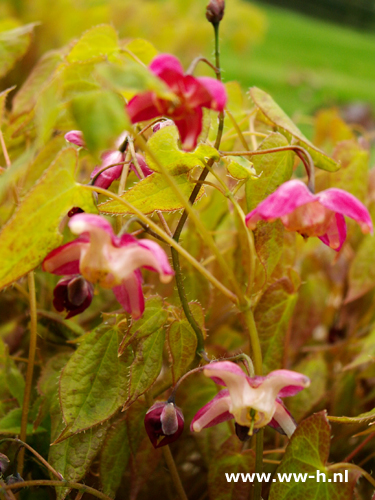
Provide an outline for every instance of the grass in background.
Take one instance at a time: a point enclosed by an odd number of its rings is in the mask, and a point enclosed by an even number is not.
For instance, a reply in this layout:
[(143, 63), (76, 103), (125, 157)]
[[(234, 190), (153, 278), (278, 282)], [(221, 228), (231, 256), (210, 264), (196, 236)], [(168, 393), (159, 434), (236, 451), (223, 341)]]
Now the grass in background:
[(267, 15), (268, 29), (264, 41), (255, 47), (247, 57), (237, 57), (225, 47), (225, 39), (222, 44), (222, 63), (225, 70), (224, 76), (227, 80), (238, 79), (245, 88), (255, 85), (270, 93), (283, 109), (291, 115), (297, 112), (310, 113), (321, 107), (358, 101), (369, 102), (375, 110), (375, 34), (357, 32), (351, 29), (311, 18), (291, 11), (256, 3)]

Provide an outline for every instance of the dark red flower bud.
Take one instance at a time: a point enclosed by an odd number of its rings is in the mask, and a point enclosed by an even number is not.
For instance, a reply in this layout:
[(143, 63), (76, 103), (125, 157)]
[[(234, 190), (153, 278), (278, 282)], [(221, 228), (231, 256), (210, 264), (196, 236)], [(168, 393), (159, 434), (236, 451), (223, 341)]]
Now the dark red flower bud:
[(65, 319), (68, 319), (84, 311), (91, 303), (93, 297), (94, 289), (93, 285), (87, 281), (81, 276), (69, 276), (64, 278), (58, 282), (54, 290), (54, 297), (53, 304), (56, 310), (60, 312), (66, 310), (68, 313)]
[(76, 214), (79, 213), (84, 213), (84, 210), (79, 207), (74, 207), (70, 210), (69, 210), (68, 214), (67, 214), (69, 218), (70, 218)]
[(213, 24), (219, 24), (222, 19), (224, 15), (225, 5), (225, 0), (210, 0), (210, 1), (206, 8), (206, 16), (207, 20)]
[(166, 401), (168, 402), (157, 402), (146, 413), (144, 422), (146, 431), (155, 449), (171, 443), (178, 439), (183, 431), (184, 425), (184, 418), (181, 409), (175, 406), (175, 403)]

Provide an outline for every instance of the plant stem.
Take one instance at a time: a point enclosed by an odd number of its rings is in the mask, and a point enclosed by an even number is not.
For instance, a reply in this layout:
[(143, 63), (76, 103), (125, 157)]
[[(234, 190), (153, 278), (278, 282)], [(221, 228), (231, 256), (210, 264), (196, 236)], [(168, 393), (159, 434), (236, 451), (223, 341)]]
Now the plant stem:
[(174, 484), (180, 498), (180, 500), (189, 500), (184, 490), (177, 468), (171, 452), (169, 446), (170, 445), (166, 445), (162, 448), (163, 450), (163, 454), (172, 478)]
[(369, 441), (375, 437), (375, 432), (373, 432), (348, 455), (344, 460), (344, 462), (350, 462), (358, 452), (362, 450)]
[(37, 451), (25, 442), (20, 439), (16, 438), (5, 438), (1, 440), (0, 439), (0, 444), (4, 442), (13, 442), (21, 445), (26, 448), (32, 453), (33, 453), (38, 460), (54, 475), (55, 475), (57, 479), (62, 480), (64, 480), (63, 476), (52, 467)]
[(375, 487), (375, 480), (373, 477), (360, 467), (354, 464), (344, 462), (342, 463), (338, 463), (328, 466), (328, 470), (347, 469), (357, 470), (357, 471), (361, 473), (361, 475), (368, 480), (373, 487)]
[(112, 192), (96, 186), (84, 185), (80, 185), (85, 189), (103, 194), (122, 204), (139, 218), (143, 222), (148, 226), (168, 244), (174, 248), (196, 268), (201, 274), (234, 303), (237, 303), (237, 296), (227, 288), (220, 282), (191, 255), (172, 238), (166, 234), (164, 230), (161, 228), (134, 206), (122, 198)]
[(263, 372), (262, 363), (262, 355), (259, 337), (256, 326), (252, 310), (249, 308), (243, 312), (243, 315), (245, 320), (249, 335), (250, 343), (252, 351), (252, 359), (253, 359), (255, 375), (261, 376)]
[[(263, 469), (263, 440), (264, 428), (261, 428), (256, 435), (256, 449), (255, 470), (256, 474), (261, 474)], [(262, 491), (262, 482), (256, 479), (254, 486), (254, 500), (260, 500)], [(255, 476), (258, 477), (260, 476)]]
[(7, 485), (4, 488), (6, 491), (14, 489), (30, 487), (39, 486), (52, 486), (59, 487), (70, 488), (85, 492), (90, 494), (102, 500), (114, 500), (108, 496), (89, 486), (79, 483), (67, 481), (47, 480), (31, 480)]
[(240, 128), (235, 119), (230, 111), (226, 108), (226, 113), (230, 119), (235, 130), (241, 142), (245, 149), (245, 150), (250, 151), (250, 150), (247, 143), (245, 138)]
[[(34, 272), (32, 270), (28, 275), (28, 285), (30, 301), (30, 316), (31, 320), (30, 335), (29, 352), (26, 376), (21, 422), (20, 436), (20, 440), (26, 442), (27, 431), (28, 415), (29, 410), (33, 376), (37, 339), (37, 317), (36, 298)], [(24, 464), (25, 447), (19, 452), (18, 463), (18, 473), (22, 476)]]

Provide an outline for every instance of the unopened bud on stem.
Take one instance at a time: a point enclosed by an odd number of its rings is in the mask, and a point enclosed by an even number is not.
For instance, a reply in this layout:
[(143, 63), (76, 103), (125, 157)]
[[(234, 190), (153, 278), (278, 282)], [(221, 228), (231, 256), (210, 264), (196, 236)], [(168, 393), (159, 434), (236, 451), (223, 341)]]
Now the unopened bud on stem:
[(222, 19), (224, 15), (225, 5), (225, 0), (210, 0), (210, 1), (206, 8), (206, 16), (207, 20), (213, 24), (219, 24)]

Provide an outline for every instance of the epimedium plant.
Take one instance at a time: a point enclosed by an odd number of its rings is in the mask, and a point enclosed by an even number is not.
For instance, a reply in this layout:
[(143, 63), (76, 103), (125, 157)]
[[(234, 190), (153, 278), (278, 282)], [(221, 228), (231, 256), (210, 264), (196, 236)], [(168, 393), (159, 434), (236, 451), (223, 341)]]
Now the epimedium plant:
[[(69, 46), (45, 55), (19, 90), (7, 89), (0, 94), (1, 141), (3, 160), (0, 183), (2, 229), (0, 233), (2, 308), (0, 435), (1, 497), (12, 500), (16, 491), (24, 498), (49, 498), (50, 488), (32, 490), (37, 486), (55, 487), (55, 498), (152, 498), (157, 487), (172, 498), (245, 498), (277, 500), (290, 497), (346, 499), (369, 498), (375, 482), (369, 473), (373, 464), (371, 424), (375, 423), (373, 303), (375, 284), (371, 262), (374, 244), (372, 234), (373, 193), (366, 137), (360, 137), (331, 109), (316, 116), (316, 135), (333, 154), (327, 155), (305, 137), (266, 92), (254, 87), (245, 96), (236, 82), (222, 83), (219, 51), (219, 27), (224, 15), (224, 0), (211, 0), (205, 13), (215, 32), (215, 62), (198, 56), (186, 72), (174, 55), (158, 53), (148, 40), (120, 40), (111, 25), (94, 26)], [(261, 472), (314, 474), (318, 471), (326, 473), (327, 482), (260, 482), (229, 483), (224, 473)], [(4, 72), (24, 53), (32, 26), (3, 34), (7, 57)], [(345, 484), (332, 481), (335, 472), (348, 472)], [(198, 65), (215, 75), (194, 77)]]

